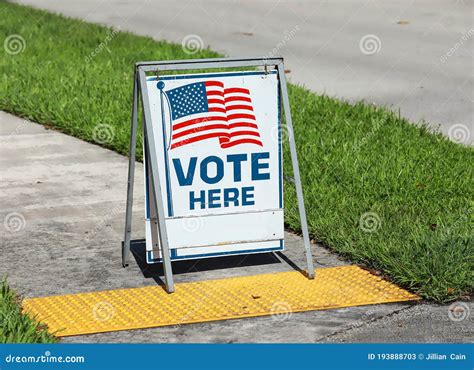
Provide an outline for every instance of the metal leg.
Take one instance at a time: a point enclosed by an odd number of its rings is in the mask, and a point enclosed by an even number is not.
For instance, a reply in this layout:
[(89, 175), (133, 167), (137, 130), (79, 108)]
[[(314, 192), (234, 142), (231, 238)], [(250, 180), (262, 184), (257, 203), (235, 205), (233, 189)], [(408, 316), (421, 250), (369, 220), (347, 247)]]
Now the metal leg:
[[(150, 175), (147, 176), (148, 196), (149, 213), (150, 225), (151, 242), (153, 251), (155, 252), (161, 253), (158, 228), (158, 213), (156, 207), (156, 203), (154, 191), (153, 192), (154, 186), (152, 179), (150, 164), (150, 155), (149, 150), (146, 150), (146, 173)], [(146, 132), (144, 136), (146, 139)], [(147, 144), (145, 138), (145, 143)]]
[(135, 70), (133, 88), (133, 94), (131, 126), (130, 144), (129, 151), (129, 160), (128, 177), (127, 194), (125, 228), (124, 241), (122, 245), (122, 266), (127, 268), (130, 251), (131, 232), (133, 199), (135, 165), (136, 153), (137, 129), (138, 121), (137, 123), (138, 85), (138, 76)]
[(303, 195), (299, 169), (299, 167), (294, 136), (290, 107), (284, 70), (284, 63), (277, 64), (281, 92), (285, 114), (287, 130), (288, 130), (291, 156), (298, 202), (299, 213), (307, 261), (307, 271), (309, 279), (314, 279), (315, 275), (313, 263), (308, 229)]
[[(155, 199), (155, 204), (158, 215), (158, 225), (160, 241), (165, 278), (166, 291), (171, 294), (174, 290), (174, 285), (171, 262), (166, 226), (163, 201), (161, 195), (161, 186), (159, 176), (157, 160), (155, 155), (149, 155), (152, 181), (154, 185), (152, 191), (154, 191)], [(144, 121), (149, 153), (156, 153), (156, 149), (153, 126), (151, 122), (151, 116), (149, 104), (147, 98), (148, 94), (147, 92), (146, 77), (145, 72), (139, 69), (139, 77), (143, 111), (145, 119)]]

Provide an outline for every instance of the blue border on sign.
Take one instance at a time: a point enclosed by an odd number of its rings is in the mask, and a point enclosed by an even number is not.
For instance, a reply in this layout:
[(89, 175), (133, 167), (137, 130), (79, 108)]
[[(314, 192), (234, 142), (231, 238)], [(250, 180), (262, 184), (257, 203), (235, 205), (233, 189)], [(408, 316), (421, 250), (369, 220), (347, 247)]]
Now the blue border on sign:
[[(159, 76), (160, 80), (174, 80), (197, 79), (201, 79), (217, 77), (226, 77), (245, 76), (258, 75), (277, 74), (277, 70), (272, 70), (267, 72), (261, 71), (237, 72), (212, 73), (188, 75), (179, 75)], [(188, 256), (177, 256), (176, 249), (170, 249), (171, 260), (177, 260), (192, 259), (210, 257), (226, 256), (244, 254), (262, 253), (274, 251), (280, 251), (284, 249), (284, 239), (280, 239), (280, 246), (273, 248), (265, 248), (252, 250), (221, 252)], [(279, 208), (283, 209), (283, 166), (281, 132), (282, 128), (281, 123), (281, 106), (280, 81), (278, 78), (277, 99), (278, 139), (279, 173)], [(149, 203), (148, 174), (145, 167), (145, 172), (146, 184), (145, 199), (147, 210), (147, 221), (149, 221)], [(147, 251), (147, 263), (151, 263), (162, 262), (161, 258), (153, 258), (153, 251)], [(158, 80), (157, 76), (147, 77), (147, 82)], [(170, 194), (167, 188), (167, 195), (168, 209), (171, 202)], [(166, 152), (166, 147), (163, 148)]]
[[(166, 128), (164, 108), (163, 90), (160, 90), (161, 117), (162, 121), (162, 134), (164, 153), (165, 170), (166, 180), (166, 186), (168, 198), (167, 205), (168, 217), (173, 217), (174, 215), (173, 207), (172, 194), (170, 180), (169, 168), (168, 157), (168, 153), (166, 145), (165, 126)], [(172, 125), (172, 119), (170, 116), (170, 128)]]
[[(182, 256), (177, 255), (176, 249), (171, 249), (170, 256), (172, 261), (179, 260), (187, 260), (201, 258), (205, 258), (227, 256), (231, 256), (245, 254), (253, 254), (279, 251), (283, 250), (284, 241), (280, 238), (280, 246), (276, 247), (269, 248), (255, 249), (235, 251), (210, 253)], [(162, 258), (153, 258), (153, 251), (147, 251), (147, 263), (157, 263), (162, 262)]]

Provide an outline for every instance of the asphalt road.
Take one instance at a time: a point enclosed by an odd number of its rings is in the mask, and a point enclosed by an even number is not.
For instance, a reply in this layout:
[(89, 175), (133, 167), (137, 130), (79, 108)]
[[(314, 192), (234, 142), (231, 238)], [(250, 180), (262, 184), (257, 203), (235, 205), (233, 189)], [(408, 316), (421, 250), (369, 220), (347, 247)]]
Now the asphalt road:
[(453, 140), (470, 145), (474, 137), (473, 118), (474, 86), (473, 67), (474, 33), (473, 2), (468, 0), (396, 1), (392, 0), (300, 1), (276, 1), (272, 0), (230, 1), (189, 0), (178, 1), (84, 0), (76, 3), (53, 0), (23, 0), (18, 2), (55, 11), (91, 22), (106, 24), (137, 33), (188, 45), (208, 46), (229, 56), (262, 56), (281, 55), (286, 57), (290, 80), (305, 85), (314, 91), (354, 101), (362, 100), (388, 106), (416, 123), (423, 119), (433, 127), (438, 127)]

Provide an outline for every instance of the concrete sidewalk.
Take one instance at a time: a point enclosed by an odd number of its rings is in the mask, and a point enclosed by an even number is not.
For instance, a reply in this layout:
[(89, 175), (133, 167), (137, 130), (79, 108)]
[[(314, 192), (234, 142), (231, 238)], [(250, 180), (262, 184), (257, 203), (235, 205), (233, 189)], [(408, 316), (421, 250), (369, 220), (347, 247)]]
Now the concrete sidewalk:
[[(206, 46), (232, 57), (281, 55), (285, 57), (291, 81), (303, 84), (314, 91), (353, 101), (363, 100), (389, 106), (414, 122), (424, 119), (433, 127), (441, 126), (441, 130), (454, 140), (466, 144), (472, 143), (474, 136), (474, 84), (472, 59), (474, 50), (473, 5), (472, 1), (434, 0), (427, 2), (380, 0), (313, 1), (245, 0), (226, 1), (200, 0), (175, 1), (87, 0), (73, 3), (54, 0), (19, 0), (18, 2), (61, 13), (88, 21), (110, 25), (135, 33), (191, 46)], [(113, 41), (108, 46), (113, 51)]]
[[(153, 285), (159, 279), (160, 269), (156, 265), (148, 268), (144, 265), (142, 251), (136, 251), (127, 270), (121, 267), (120, 243), (123, 237), (123, 231), (128, 158), (105, 149), (4, 113), (0, 113), (0, 275), (7, 273), (12, 286), (23, 295), (30, 297)], [(473, 340), (473, 328), (470, 319), (457, 322), (449, 320), (447, 306), (385, 304), (324, 311), (293, 313), (284, 320), (267, 317), (100, 334), (67, 338), (63, 341), (88, 342), (306, 342), (329, 341), (415, 341), (464, 342)], [(287, 232), (286, 237), (287, 250), (281, 255), (266, 254), (177, 263), (173, 264), (177, 282), (293, 270), (293, 264), (304, 268), (304, 257), (302, 239)], [(134, 222), (134, 238), (144, 238), (144, 221), (143, 173), (141, 164), (137, 164)], [(316, 267), (334, 266), (346, 263), (320, 246), (313, 246)]]

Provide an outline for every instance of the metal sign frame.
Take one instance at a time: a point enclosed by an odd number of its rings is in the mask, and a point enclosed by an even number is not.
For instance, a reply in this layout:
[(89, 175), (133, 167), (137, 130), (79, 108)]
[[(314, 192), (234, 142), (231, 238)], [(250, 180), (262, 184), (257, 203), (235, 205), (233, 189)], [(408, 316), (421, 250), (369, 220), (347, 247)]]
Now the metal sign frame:
[(168, 293), (174, 292), (174, 285), (163, 201), (162, 201), (157, 159), (155, 155), (156, 149), (150, 108), (147, 98), (148, 94), (146, 80), (146, 73), (153, 72), (157, 74), (167, 71), (246, 67), (264, 67), (266, 71), (268, 67), (273, 67), (277, 70), (281, 97), (285, 114), (287, 128), (300, 218), (305, 250), (307, 266), (307, 275), (309, 279), (314, 279), (315, 275), (306, 216), (295, 141), (286, 81), (283, 57), (273, 58), (245, 58), (241, 59), (225, 58), (167, 61), (139, 62), (134, 65), (134, 76), (131, 118), (131, 126), (126, 211), (124, 240), (122, 244), (122, 266), (127, 267), (130, 251), (134, 181), (137, 139), (139, 94), (140, 92), (143, 115), (143, 121), (144, 139), (148, 155), (146, 161), (151, 171), (150, 181), (153, 195), (149, 197), (150, 204), (152, 233), (157, 232), (159, 237), (164, 273), (165, 288)]

